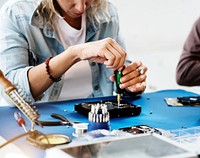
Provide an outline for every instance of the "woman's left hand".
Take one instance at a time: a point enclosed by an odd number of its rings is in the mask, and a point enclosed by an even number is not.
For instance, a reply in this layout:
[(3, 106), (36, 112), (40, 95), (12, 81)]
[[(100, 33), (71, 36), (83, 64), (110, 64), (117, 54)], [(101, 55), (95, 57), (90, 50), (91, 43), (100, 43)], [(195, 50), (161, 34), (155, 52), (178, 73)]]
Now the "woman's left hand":
[[(146, 75), (147, 67), (144, 65), (143, 65), (141, 61), (135, 61), (137, 62), (132, 62), (129, 66), (125, 67), (122, 71), (123, 76), (122, 76), (120, 80), (121, 84), (119, 85), (121, 89), (125, 89), (130, 92), (135, 92), (144, 91), (146, 87)], [(113, 81), (115, 81), (114, 75), (113, 77), (112, 75), (110, 79)]]

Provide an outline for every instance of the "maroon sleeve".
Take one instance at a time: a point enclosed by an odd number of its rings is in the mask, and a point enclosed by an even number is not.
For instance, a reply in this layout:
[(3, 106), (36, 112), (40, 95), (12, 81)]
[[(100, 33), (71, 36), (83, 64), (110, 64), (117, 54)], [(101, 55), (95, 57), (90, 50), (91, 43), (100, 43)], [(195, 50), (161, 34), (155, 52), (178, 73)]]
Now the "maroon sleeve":
[(200, 85), (200, 17), (194, 24), (190, 33), (184, 45), (183, 51), (180, 57), (176, 70), (176, 80), (179, 85), (190, 86), (196, 86)]

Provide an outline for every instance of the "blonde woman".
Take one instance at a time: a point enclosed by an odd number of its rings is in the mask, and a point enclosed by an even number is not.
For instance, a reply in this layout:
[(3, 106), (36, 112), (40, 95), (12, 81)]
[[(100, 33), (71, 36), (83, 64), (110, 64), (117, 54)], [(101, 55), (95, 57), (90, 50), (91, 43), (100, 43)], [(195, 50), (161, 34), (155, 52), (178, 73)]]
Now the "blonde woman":
[[(25, 98), (32, 102), (39, 100), (44, 101), (94, 97), (109, 96), (113, 94), (115, 88), (114, 83), (113, 71), (122, 69), (126, 65), (125, 69), (123, 69), (120, 87), (128, 94), (134, 96), (142, 93), (145, 89), (146, 72), (147, 68), (140, 61), (130, 62), (127, 66), (126, 53), (123, 40), (120, 35), (118, 16), (115, 8), (111, 3), (106, 0), (42, 0), (38, 1), (32, 0), (9, 0), (1, 9), (0, 14), (1, 18), (0, 27), (0, 68), (11, 82), (22, 88), (25, 92)], [(137, 71), (142, 67), (143, 71)]]

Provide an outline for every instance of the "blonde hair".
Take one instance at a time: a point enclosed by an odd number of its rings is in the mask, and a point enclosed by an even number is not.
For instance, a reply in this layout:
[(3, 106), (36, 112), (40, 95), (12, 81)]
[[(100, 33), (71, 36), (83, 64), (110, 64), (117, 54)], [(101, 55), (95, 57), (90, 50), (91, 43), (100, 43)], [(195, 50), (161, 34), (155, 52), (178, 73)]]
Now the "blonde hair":
[[(91, 5), (87, 10), (86, 13), (87, 17), (91, 23), (92, 23), (94, 27), (96, 23), (98, 25), (102, 19), (106, 19), (106, 21), (109, 21), (110, 15), (109, 16), (108, 5), (108, 0), (93, 0), (92, 4)], [(52, 20), (54, 15), (56, 15), (60, 16), (60, 15), (56, 9), (55, 10), (54, 4), (55, 0), (42, 0), (42, 1), (39, 5), (39, 14), (47, 18), (47, 22), (50, 22), (52, 25)]]

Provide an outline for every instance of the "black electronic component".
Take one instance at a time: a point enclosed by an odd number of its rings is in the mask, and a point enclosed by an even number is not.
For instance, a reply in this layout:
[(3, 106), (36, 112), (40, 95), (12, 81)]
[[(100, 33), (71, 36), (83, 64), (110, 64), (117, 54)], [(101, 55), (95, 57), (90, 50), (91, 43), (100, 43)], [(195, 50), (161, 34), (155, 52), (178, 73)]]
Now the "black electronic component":
[(107, 106), (108, 111), (110, 115), (110, 118), (124, 117), (129, 116), (136, 116), (140, 115), (141, 111), (141, 107), (127, 102), (122, 100), (120, 103), (120, 107), (118, 107), (118, 104), (116, 100), (110, 101), (110, 100), (108, 101), (90, 102), (81, 103), (79, 104), (75, 104), (74, 109), (75, 107), (75, 111), (86, 116), (88, 116), (88, 114), (91, 110), (91, 106), (95, 104), (106, 104)]
[(134, 126), (121, 128), (118, 130), (122, 130), (122, 131), (130, 133), (134, 135), (136, 134), (149, 133), (147, 134), (152, 133), (156, 133), (160, 135), (162, 135), (162, 132), (159, 130), (155, 128), (149, 127), (151, 126), (143, 125), (137, 125), (139, 126)]
[(200, 105), (200, 96), (188, 96), (186, 97), (177, 97), (178, 102), (183, 104), (184, 105)]

